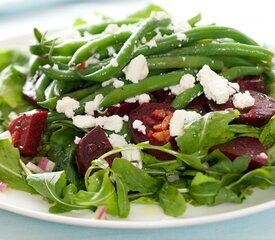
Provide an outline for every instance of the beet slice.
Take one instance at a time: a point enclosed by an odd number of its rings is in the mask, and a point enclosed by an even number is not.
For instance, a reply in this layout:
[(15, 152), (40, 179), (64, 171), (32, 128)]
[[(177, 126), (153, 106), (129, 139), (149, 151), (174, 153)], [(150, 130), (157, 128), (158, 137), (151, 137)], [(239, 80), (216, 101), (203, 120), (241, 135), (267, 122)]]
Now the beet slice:
[(240, 78), (239, 78), (234, 81), (238, 83), (240, 87), (240, 91), (251, 90), (262, 93), (266, 93), (266, 89), (264, 76), (260, 75), (261, 76), (247, 76)]
[(207, 99), (205, 95), (203, 94), (201, 94), (201, 95), (192, 100), (186, 107), (187, 109), (195, 111), (201, 114), (202, 115), (206, 114), (206, 113), (210, 112), (210, 109), (207, 103)]
[(164, 103), (171, 104), (172, 102), (175, 98), (175, 97), (171, 92), (170, 90), (165, 90), (162, 89), (152, 92), (151, 93), (158, 103)]
[[(267, 123), (271, 117), (275, 114), (275, 99), (272, 98), (262, 93), (257, 92), (252, 90), (249, 91), (251, 95), (255, 100), (255, 104), (251, 108), (243, 109), (239, 109), (240, 113), (239, 123), (243, 123), (259, 127)], [(232, 101), (232, 99), (231, 99), (225, 104), (223, 104), (219, 105), (214, 102), (211, 100), (207, 101), (208, 105), (212, 111), (217, 111), (224, 110), (230, 108), (234, 108)]]
[(35, 113), (23, 114), (19, 116), (19, 117), (15, 119), (9, 124), (8, 129), (12, 136), (12, 140), (13, 146), (19, 149), (21, 155), (27, 157), (34, 157), (38, 153), (38, 149), (41, 138), (46, 126), (46, 123), (48, 112), (46, 111), (33, 112)]
[[(90, 166), (91, 165), (91, 161), (98, 158), (104, 154), (105, 153), (113, 149), (113, 148), (108, 139), (103, 129), (99, 126), (97, 126), (92, 130), (85, 135), (80, 141), (77, 146), (77, 163), (78, 169), (80, 174), (84, 175), (87, 170)], [(106, 158), (107, 162), (111, 165), (113, 160), (116, 156), (117, 155), (113, 155)]]
[(139, 103), (137, 102), (131, 103), (125, 102), (123, 102), (118, 105), (120, 106), (113, 106), (109, 107), (106, 114), (107, 116), (118, 115), (122, 117), (126, 115), (129, 115), (131, 111), (132, 111), (139, 106)]
[[(137, 143), (148, 141), (153, 145), (162, 146), (169, 142), (172, 144), (172, 148), (175, 149), (177, 148), (174, 138), (170, 137), (169, 127), (169, 123), (173, 113), (175, 110), (171, 105), (163, 103), (145, 103), (140, 106), (131, 112), (129, 116), (129, 122), (128, 122), (131, 135), (134, 142)], [(173, 159), (174, 157), (169, 154), (160, 151), (154, 150), (147, 150), (145, 151), (161, 159)], [(136, 129), (133, 128), (133, 122), (136, 120), (140, 120), (146, 128), (146, 133), (144, 134)]]
[(265, 150), (263, 146), (257, 138), (249, 137), (241, 137), (234, 139), (226, 143), (217, 145), (211, 148), (210, 151), (211, 152), (217, 149), (219, 150), (230, 159), (233, 160), (238, 157), (241, 156), (247, 156), (251, 158), (248, 169), (251, 170), (262, 167), (267, 159), (265, 152)]

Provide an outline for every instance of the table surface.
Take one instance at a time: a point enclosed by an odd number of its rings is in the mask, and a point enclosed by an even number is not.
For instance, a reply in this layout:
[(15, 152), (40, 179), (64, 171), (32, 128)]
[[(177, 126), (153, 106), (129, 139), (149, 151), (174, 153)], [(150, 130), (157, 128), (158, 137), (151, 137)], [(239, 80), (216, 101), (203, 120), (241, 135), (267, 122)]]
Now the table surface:
[[(47, 222), (34, 219), (22, 216), (2, 210), (0, 210), (0, 240), (13, 240), (17, 239), (24, 240), (57, 239), (61, 240), (74, 239), (95, 239), (99, 240), (108, 239), (108, 240), (141, 239), (145, 240), (150, 239), (178, 239), (182, 238), (190, 240), (218, 239), (260, 240), (270, 240), (275, 239), (275, 209), (271, 209), (252, 215), (248, 216), (216, 223), (188, 227), (164, 229), (146, 230), (128, 230), (89, 228), (79, 227)], [(76, 17), (82, 17), (89, 18), (91, 14), (95, 9), (105, 13), (107, 9), (110, 12), (115, 12), (123, 14), (127, 13), (128, 2), (120, 0), (115, 3), (110, 1), (94, 1), (87, 5), (79, 4), (53, 8), (44, 11), (26, 12), (8, 17), (4, 16), (0, 21), (0, 27), (1, 31), (0, 40), (29, 32), (34, 26), (44, 29), (54, 27), (58, 28), (65, 25), (69, 26)], [(161, 0), (172, 9), (176, 6), (181, 6), (181, 10), (186, 13), (187, 18), (199, 12), (205, 12), (206, 18), (214, 20), (208, 10), (217, 7), (216, 15), (220, 17), (222, 23), (228, 23), (226, 25), (235, 27), (240, 19), (243, 23), (240, 29), (251, 35), (257, 28), (257, 40), (261, 41), (264, 39), (275, 39), (275, 35), (274, 31), (268, 30), (263, 26), (274, 18), (272, 14), (274, 7), (267, 5), (272, 4), (273, 0), (262, 0), (260, 7), (264, 7), (265, 14), (258, 18), (256, 13), (258, 5), (258, 1), (250, 1), (249, 5), (250, 11), (243, 17), (243, 9), (246, 3), (241, 1), (233, 0), (229, 3), (240, 6), (234, 10), (234, 19), (228, 12), (227, 6), (221, 6), (220, 2), (216, 0), (203, 1), (201, 0), (192, 0), (192, 6), (184, 5), (183, 1), (173, 0)], [(135, 1), (137, 8), (143, 6), (145, 1)]]

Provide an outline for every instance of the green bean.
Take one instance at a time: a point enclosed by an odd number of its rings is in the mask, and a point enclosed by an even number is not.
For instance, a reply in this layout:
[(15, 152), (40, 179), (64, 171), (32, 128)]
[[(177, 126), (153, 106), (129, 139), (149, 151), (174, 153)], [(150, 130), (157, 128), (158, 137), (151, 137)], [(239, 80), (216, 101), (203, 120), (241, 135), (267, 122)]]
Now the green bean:
[(56, 97), (57, 96), (60, 96), (65, 94), (74, 90), (82, 87), (85, 83), (86, 82), (80, 81), (73, 81), (69, 82), (63, 81), (58, 81), (57, 79), (56, 84), (54, 89)]
[(180, 71), (175, 71), (160, 75), (148, 77), (140, 81), (136, 84), (132, 84), (124, 85), (123, 87), (115, 89), (105, 96), (99, 106), (100, 107), (106, 107), (117, 104), (127, 99), (128, 98), (136, 96), (141, 94), (150, 92), (165, 88), (165, 87), (169, 87), (169, 86), (178, 84), (180, 80), (183, 75), (189, 73), (194, 74), (194, 71), (190, 70), (178, 70)]
[(214, 70), (219, 70), (223, 68), (224, 66), (223, 62), (219, 60), (215, 60), (208, 57), (198, 56), (178, 56), (174, 57), (156, 57), (147, 59), (147, 63), (148, 67), (150, 70), (161, 69), (165, 69), (186, 68), (200, 68), (205, 65), (209, 65), (210, 68)]
[(254, 67), (246, 66), (241, 66), (237, 67), (233, 67), (219, 74), (230, 81), (235, 79), (241, 77), (248, 75), (259, 75), (263, 73), (264, 69), (263, 67), (259, 67), (255, 66)]
[(57, 83), (57, 80), (53, 80), (48, 86), (45, 90), (45, 99), (47, 100), (51, 98), (56, 96), (55, 87)]
[(55, 97), (57, 96), (53, 97), (43, 101), (37, 102), (39, 106), (40, 106), (46, 109), (53, 110), (56, 108), (57, 101), (59, 100), (59, 97)]
[(123, 25), (124, 24), (134, 24), (139, 22), (141, 20), (139, 19), (125, 19), (127, 20), (113, 21), (106, 21), (99, 24), (89, 25), (82, 25), (76, 28), (81, 34), (85, 34), (83, 33), (87, 32), (91, 34), (99, 34), (103, 32), (109, 24), (115, 24), (119, 26)]
[(252, 57), (261, 59), (264, 61), (271, 61), (273, 56), (273, 53), (266, 49), (258, 46), (253, 46), (244, 44), (236, 43), (226, 43), (216, 44), (210, 43), (208, 44), (200, 44), (192, 46), (180, 48), (180, 49), (173, 50), (165, 54), (167, 56), (176, 56), (195, 55), (212, 56), (216, 55), (220, 55), (246, 57)]
[(226, 67), (243, 66), (254, 66), (256, 65), (252, 62), (246, 59), (240, 57), (230, 56), (211, 56), (211, 58), (219, 60), (223, 62)]
[(52, 59), (53, 63), (57, 63), (58, 65), (58, 63), (69, 64), (67, 63), (71, 60), (72, 56), (51, 56), (51, 61)]
[(134, 56), (137, 56), (141, 54), (145, 55), (145, 56), (161, 54), (171, 50), (177, 48), (202, 40), (207, 39), (211, 39), (230, 38), (238, 42), (251, 45), (258, 45), (254, 40), (248, 37), (242, 33), (234, 29), (226, 27), (214, 26), (204, 26), (200, 27), (195, 27), (183, 33), (187, 36), (186, 41), (181, 41), (177, 39), (177, 33), (157, 41), (157, 47), (151, 48), (148, 46), (142, 46), (135, 52)]
[(177, 109), (182, 109), (186, 107), (191, 101), (203, 93), (203, 89), (201, 85), (200, 84), (196, 84), (193, 88), (186, 89), (185, 91), (180, 94), (173, 100), (172, 105), (174, 107)]
[(74, 71), (68, 70), (59, 70), (51, 68), (42, 67), (41, 70), (45, 75), (52, 79), (68, 81), (74, 81), (81, 80), (81, 79), (78, 74)]
[(35, 85), (35, 91), (36, 97), (38, 102), (41, 101), (45, 100), (45, 91), (48, 86), (52, 80), (49, 78), (44, 74), (42, 74), (37, 81)]
[(48, 59), (43, 57), (37, 56), (32, 55), (30, 59), (29, 66), (30, 75), (33, 76), (37, 73), (37, 71), (39, 68), (41, 66), (49, 63)]
[(196, 25), (200, 20), (201, 22), (201, 13), (200, 13), (196, 15), (187, 21), (192, 27)]
[(99, 70), (98, 71), (88, 75), (82, 75), (82, 78), (86, 80), (100, 82), (107, 80), (111, 78), (121, 71), (130, 60), (134, 51), (136, 45), (141, 38), (148, 32), (154, 29), (158, 26), (167, 25), (170, 23), (170, 19), (165, 19), (159, 20), (154, 17), (152, 17), (148, 19), (142, 22), (142, 23), (136, 31), (136, 32), (131, 35), (131, 36), (125, 43), (119, 52), (114, 58), (115, 63), (117, 63), (117, 66), (113, 66), (112, 62), (111, 62), (103, 68)]

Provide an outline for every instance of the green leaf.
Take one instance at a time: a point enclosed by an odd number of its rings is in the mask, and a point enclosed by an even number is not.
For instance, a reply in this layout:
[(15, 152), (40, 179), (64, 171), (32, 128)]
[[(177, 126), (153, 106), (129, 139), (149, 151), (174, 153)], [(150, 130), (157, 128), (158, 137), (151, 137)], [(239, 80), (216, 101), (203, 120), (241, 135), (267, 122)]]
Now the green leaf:
[(1, 100), (10, 106), (10, 107), (15, 108), (19, 103), (23, 101), (22, 88), (26, 80), (26, 76), (20, 68), (11, 65), (3, 70), (0, 74), (0, 102), (2, 101)]
[(87, 23), (87, 21), (81, 18), (78, 18), (74, 21), (73, 26), (76, 27), (82, 25), (88, 24)]
[(146, 7), (146, 8), (136, 12), (136, 13), (130, 15), (126, 18), (133, 18), (142, 19), (150, 17), (150, 16), (153, 11), (157, 12), (158, 11), (167, 12), (164, 9), (157, 5), (151, 4)]
[(28, 185), (24, 175), (22, 175), (22, 170), (19, 160), (20, 162), (20, 155), (18, 149), (14, 148), (11, 143), (10, 139), (6, 138), (7, 139), (0, 139), (0, 181), (7, 183), (9, 187), (19, 190), (26, 191), (26, 192), (35, 193), (34, 189)]
[(155, 192), (158, 190), (160, 183), (157, 179), (152, 177), (144, 171), (143, 170), (136, 167), (130, 162), (129, 161), (124, 159), (117, 158), (113, 161), (112, 166), (112, 170), (121, 177), (122, 180), (127, 186), (131, 191), (137, 191), (141, 193), (151, 192)]
[(11, 64), (25, 65), (27, 63), (28, 59), (25, 55), (18, 51), (14, 50), (6, 50), (0, 49), (0, 72), (4, 69)]
[(165, 214), (176, 217), (180, 216), (184, 213), (186, 209), (186, 205), (185, 200), (181, 193), (174, 187), (165, 183), (160, 190), (158, 194), (159, 202)]
[(273, 145), (275, 144), (275, 117), (274, 115), (264, 127), (260, 135), (259, 141), (266, 147), (268, 148)]
[(189, 154), (197, 153), (200, 155), (207, 153), (208, 149), (213, 146), (222, 143), (226, 142), (234, 138), (234, 134), (229, 128), (229, 123), (239, 116), (239, 111), (233, 111), (229, 112), (225, 111), (218, 111), (216, 112), (210, 112), (196, 120), (192, 122), (184, 127), (182, 135), (178, 136), (176, 139), (177, 144), (181, 151), (181, 152)]

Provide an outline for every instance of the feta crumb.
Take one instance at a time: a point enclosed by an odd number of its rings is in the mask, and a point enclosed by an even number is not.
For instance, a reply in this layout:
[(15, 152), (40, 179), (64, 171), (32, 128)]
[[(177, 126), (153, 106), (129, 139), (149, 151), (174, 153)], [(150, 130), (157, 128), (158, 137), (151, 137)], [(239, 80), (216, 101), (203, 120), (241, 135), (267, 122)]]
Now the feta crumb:
[(194, 111), (178, 110), (177, 110), (174, 112), (169, 125), (170, 134), (172, 137), (179, 136), (182, 132), (184, 126), (190, 122), (195, 120), (202, 116), (198, 113)]
[(228, 80), (223, 77), (218, 75), (216, 72), (212, 71), (208, 65), (204, 65), (202, 69), (199, 71), (197, 75), (197, 79), (203, 87), (203, 90), (207, 98), (214, 101), (218, 104), (222, 104), (226, 103), (229, 99), (229, 97), (236, 92), (234, 91), (239, 89), (235, 83), (233, 86), (235, 89), (233, 92), (232, 84), (228, 82)]
[(57, 70), (59, 70), (59, 66), (57, 64), (53, 64), (52, 69)]
[(172, 29), (173, 29), (175, 33), (182, 32), (184, 32), (191, 29), (192, 28), (189, 23), (186, 22), (179, 18), (173, 18), (172, 21)]
[(108, 34), (112, 34), (116, 32), (120, 31), (120, 27), (116, 24), (109, 24), (104, 31), (104, 33)]
[[(142, 163), (141, 154), (139, 150), (137, 149), (133, 149), (135, 150), (126, 150), (121, 152), (122, 158), (127, 160), (131, 162), (132, 162), (133, 165), (141, 169), (142, 167)], [(130, 144), (127, 146), (131, 146)]]
[(194, 76), (190, 74), (186, 74), (182, 76), (179, 84), (174, 86), (169, 87), (168, 89), (170, 89), (172, 94), (177, 95), (178, 95), (185, 91), (186, 90), (195, 86), (195, 81), (196, 81)]
[(116, 67), (118, 67), (118, 63), (116, 59), (114, 58), (112, 58), (110, 62), (111, 66)]
[(103, 95), (101, 94), (97, 94), (99, 95), (96, 95), (93, 101), (86, 102), (85, 107), (85, 113), (89, 114), (87, 115), (91, 115), (93, 116), (95, 111), (98, 110), (99, 105), (102, 99), (103, 99)]
[(177, 40), (182, 41), (186, 40), (187, 38), (187, 36), (183, 33), (178, 33), (176, 34)]
[(149, 94), (143, 94), (130, 98), (126, 99), (125, 102), (132, 103), (137, 102), (138, 100), (139, 104), (141, 104), (150, 102), (151, 99)]
[(11, 111), (8, 115), (9, 120), (12, 121), (18, 117), (18, 114), (12, 111), (12, 113)]
[(105, 87), (113, 83), (115, 78), (112, 78), (112, 79), (102, 82), (101, 86), (104, 87)]
[(252, 107), (255, 103), (255, 99), (251, 96), (249, 91), (245, 91), (244, 93), (240, 92), (235, 94), (233, 97), (233, 104), (236, 108), (240, 109), (249, 108), (247, 107)]
[(121, 117), (117, 115), (113, 115), (108, 117), (105, 116), (96, 118), (96, 125), (98, 125), (107, 130), (114, 131), (116, 133), (120, 132), (123, 126), (123, 121), (122, 117)]
[(148, 47), (150, 48), (157, 47), (157, 44), (155, 40), (153, 39), (151, 40), (144, 45), (150, 46)]
[(114, 79), (113, 85), (115, 88), (119, 88), (123, 86), (124, 86), (124, 82), (120, 80), (116, 79), (115, 81)]
[(129, 116), (125, 115), (122, 117), (122, 118), (124, 122), (128, 122), (129, 120)]
[(107, 51), (109, 56), (113, 56), (116, 52), (114, 48), (112, 46), (108, 46), (110, 47), (107, 47)]
[(117, 148), (126, 147), (128, 144), (124, 137), (120, 135), (116, 134), (115, 135), (114, 133), (110, 135), (108, 139), (109, 139), (110, 142), (113, 147), (113, 148)]
[(134, 83), (138, 83), (141, 80), (147, 77), (149, 71), (146, 59), (144, 56), (145, 55), (139, 55), (130, 61), (130, 62), (123, 70), (124, 74), (125, 72), (126, 79)]
[(167, 18), (168, 17), (167, 13), (166, 13), (163, 11), (156, 11), (158, 12), (154, 11), (153, 11), (150, 16), (151, 17), (158, 19), (156, 20), (161, 20)]
[(228, 83), (229, 87), (229, 94), (232, 95), (240, 91), (240, 87), (238, 83), (232, 83), (230, 82)]
[(135, 120), (132, 124), (132, 126), (133, 128), (138, 130), (138, 131), (143, 133), (145, 136), (146, 132), (146, 128), (143, 124), (143, 122), (139, 120)]
[(73, 123), (76, 126), (80, 128), (92, 128), (96, 126), (96, 121), (94, 117), (89, 115), (79, 115), (72, 117)]
[(89, 58), (88, 59), (85, 63), (85, 64), (90, 65), (91, 64), (95, 64), (99, 62), (99, 60), (93, 56)]
[(76, 145), (79, 144), (79, 143), (81, 140), (82, 139), (77, 136), (75, 136), (74, 142)]
[(67, 116), (65, 117), (72, 118), (74, 115), (74, 111), (79, 108), (80, 105), (78, 101), (72, 98), (68, 97), (63, 97), (62, 99), (57, 101), (56, 110), (59, 113), (63, 113)]
[(145, 44), (147, 41), (145, 37), (142, 37), (141, 42), (143, 44)]

